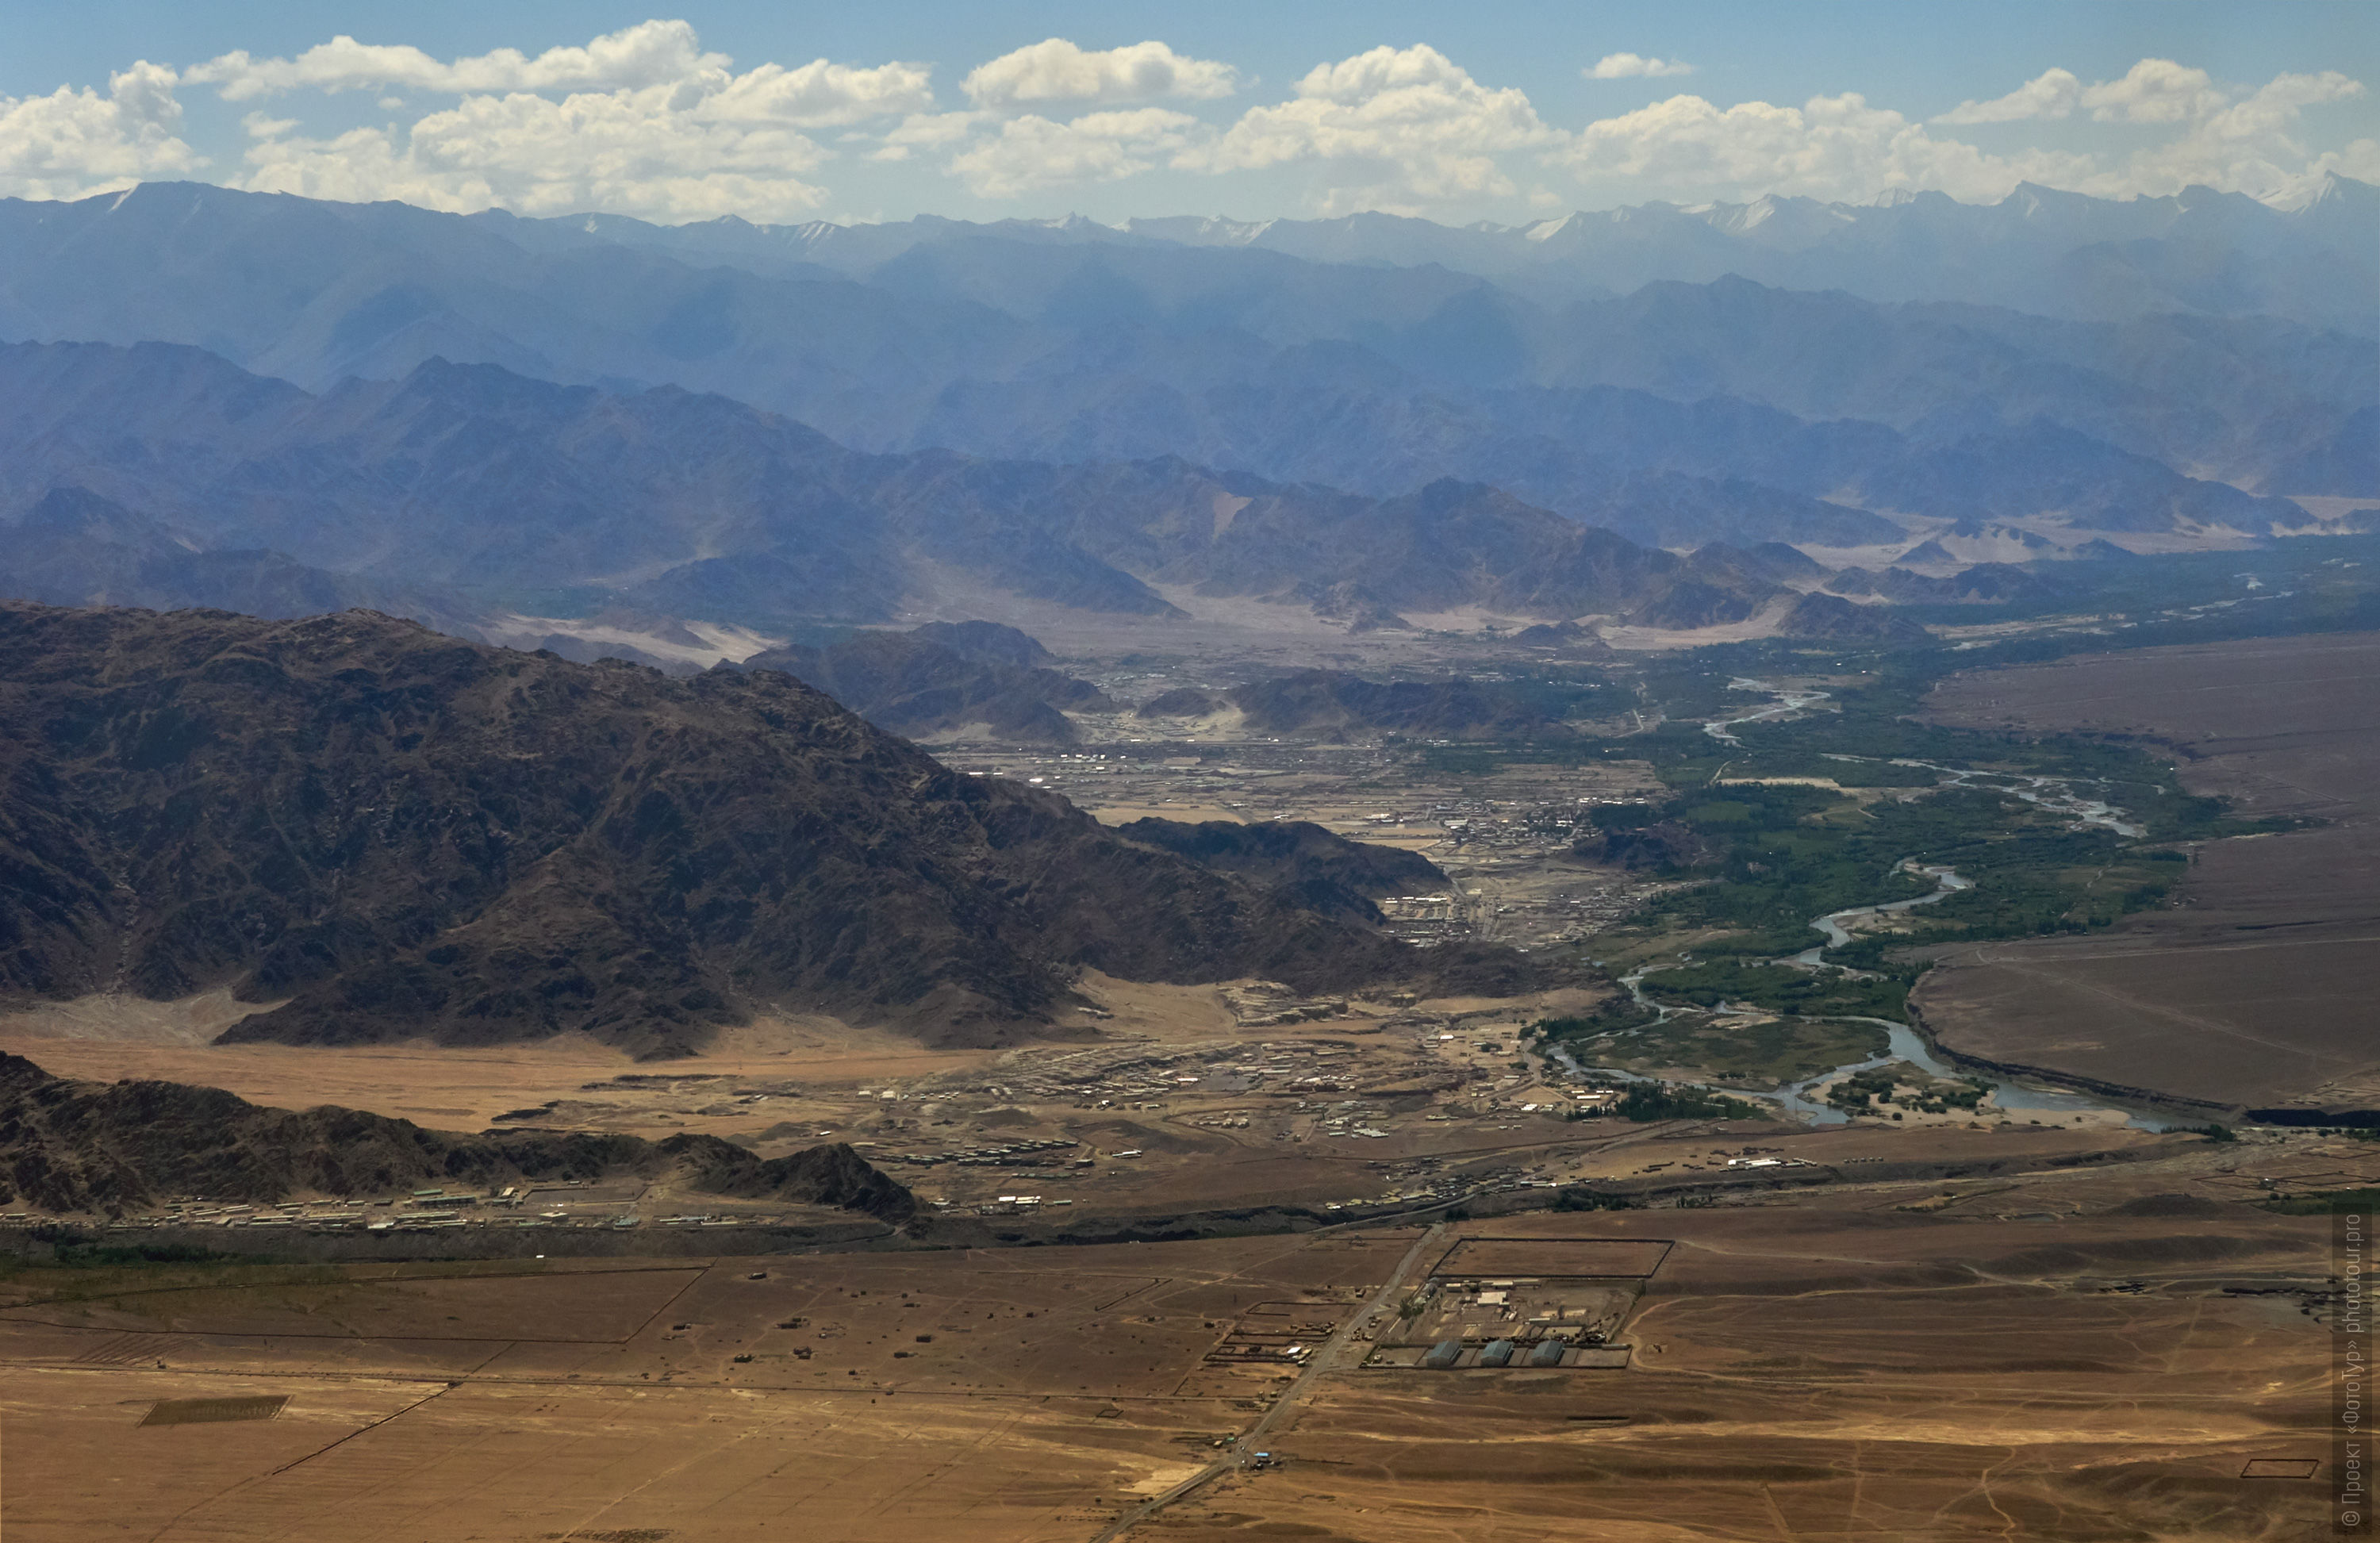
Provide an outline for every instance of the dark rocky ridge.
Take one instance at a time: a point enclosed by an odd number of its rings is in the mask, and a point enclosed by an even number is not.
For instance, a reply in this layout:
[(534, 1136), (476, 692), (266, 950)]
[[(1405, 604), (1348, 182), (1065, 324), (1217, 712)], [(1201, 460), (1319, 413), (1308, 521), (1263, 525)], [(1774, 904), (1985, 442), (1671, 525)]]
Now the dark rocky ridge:
[(624, 1172), (650, 1179), (675, 1170), (701, 1193), (852, 1209), (897, 1224), (915, 1216), (915, 1197), (844, 1145), (820, 1146), (771, 1160), (712, 1136), (677, 1135), (656, 1144), (630, 1136), (539, 1132), (493, 1132), (476, 1137), (430, 1131), (407, 1121), (329, 1105), (297, 1112), (253, 1105), (223, 1089), (151, 1080), (94, 1083), (55, 1077), (30, 1061), (0, 1051), (0, 1201), (56, 1212), (124, 1214), (186, 1194), (249, 1204), (273, 1203), (296, 1195), (369, 1196), (454, 1182), (476, 1187), (524, 1181), (596, 1180)]
[(1049, 1023), (1083, 966), (1131, 979), (1188, 983), (1257, 975), (1320, 990), (1438, 976), (1468, 990), (1527, 989), (1554, 967), (1493, 949), (1413, 951), (1115, 835), (1054, 795), (953, 772), (785, 674), (717, 671), (691, 679), (471, 645), (367, 612), (277, 624), (211, 612), (69, 611), (9, 602), (0, 614), (0, 994), (67, 998), (111, 989), (164, 1000), (223, 984), (265, 1007), (226, 1033), (234, 1041), (501, 1043), (581, 1030), (641, 1055), (684, 1054), (757, 1010), (821, 1011), (901, 1026), (933, 1042), (993, 1042)]
[(1905, 647), (1926, 644), (1932, 636), (1918, 623), (1876, 607), (1860, 605), (1833, 594), (1815, 591), (1801, 596), (1779, 621), (1778, 632), (1785, 638), (1816, 640), (1868, 642), (1886, 642)]
[(1348, 839), (1309, 821), (1242, 822), (1220, 820), (1192, 823), (1149, 817), (1116, 827), (1122, 835), (1269, 888), (1284, 900), (1305, 907), (1376, 924), (1385, 918), (1371, 902), (1387, 895), (1439, 890), (1451, 883), (1445, 872), (1418, 854)]
[[(2013, 564), (1987, 563), (1970, 565), (1945, 577), (1930, 577), (1897, 564), (1877, 574), (1856, 568), (1844, 569), (1828, 582), (1826, 590), (1841, 595), (1875, 594), (1890, 602), (1905, 604), (1987, 604), (2053, 598), (2058, 591), (2056, 581)], [(1903, 563), (1917, 558), (1923, 548), (1903, 556)], [(1926, 543), (1940, 551), (1938, 543)]]
[(1096, 686), (1046, 666), (1051, 658), (1034, 638), (1014, 628), (983, 622), (929, 624), (909, 632), (864, 631), (823, 648), (798, 645), (769, 650), (743, 661), (740, 668), (782, 670), (825, 692), (881, 728), (910, 737), (929, 736), (978, 724), (1002, 739), (1030, 743), (1074, 743), (1079, 736), (1064, 710), (1111, 711), (1116, 707)]

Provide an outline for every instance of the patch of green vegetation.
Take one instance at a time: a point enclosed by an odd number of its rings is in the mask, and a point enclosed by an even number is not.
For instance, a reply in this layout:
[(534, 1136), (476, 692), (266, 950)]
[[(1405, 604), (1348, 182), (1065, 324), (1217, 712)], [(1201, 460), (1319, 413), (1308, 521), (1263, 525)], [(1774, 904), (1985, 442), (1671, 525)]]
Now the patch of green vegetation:
[(1488, 777), (1496, 775), (1505, 764), (1517, 758), (1507, 749), (1491, 746), (1447, 745), (1424, 747), (1417, 757), (1418, 767), (1427, 772), (1462, 777)]
[(92, 1244), (63, 1244), (55, 1249), (55, 1265), (67, 1269), (198, 1264), (234, 1260), (235, 1256), (196, 1246), (178, 1245), (118, 1245)]
[(1557, 721), (1598, 719), (1626, 712), (1638, 699), (1633, 686), (1616, 684), (1598, 673), (1552, 670), (1503, 682), (1502, 691), (1530, 711)]
[(1639, 1005), (1630, 996), (1619, 995), (1599, 1003), (1592, 1014), (1543, 1019), (1531, 1026), (1529, 1033), (1549, 1041), (1566, 1042), (1628, 1031), (1658, 1022), (1658, 1009)]
[(191, 1249), (200, 1258), (171, 1257), (175, 1245), (106, 1244), (74, 1228), (51, 1228), (55, 1257), (0, 1256), (0, 1280), (26, 1302), (53, 1304), (139, 1298), (146, 1294), (206, 1290), (263, 1290), (319, 1294), (322, 1289), (368, 1288), (393, 1281), (543, 1273), (548, 1264), (526, 1259), (429, 1260), (364, 1264), (306, 1263), (266, 1256)]
[(1805, 970), (1790, 966), (1730, 958), (1651, 973), (1643, 979), (1645, 992), (1662, 1001), (1709, 1009), (1730, 1003), (1744, 1003), (1790, 1016), (1872, 1017), (1901, 1020), (1912, 978), (1904, 974), (1874, 977), (1832, 970)]
[(1641, 1203), (1626, 1196), (1604, 1193), (1591, 1189), (1574, 1186), (1561, 1189), (1556, 1195), (1551, 1209), (1562, 1212), (1584, 1212), (1641, 1209)]
[(1681, 1014), (1651, 1027), (1588, 1036), (1570, 1041), (1571, 1053), (1585, 1063), (1638, 1072), (1691, 1067), (1730, 1081), (1780, 1084), (1806, 1079), (1840, 1065), (1882, 1054), (1888, 1045), (1887, 1030), (1876, 1025), (1803, 1018), (1746, 1023), (1711, 1019), (1698, 1014)]
[[(1939, 775), (1922, 767), (1894, 766), (1896, 760), (2065, 778), (2095, 784), (2100, 796), (2128, 810), (2158, 843), (2269, 829), (2265, 822), (2234, 820), (2220, 800), (2196, 797), (2181, 790), (2172, 764), (2138, 743), (2073, 735), (2033, 735), (1939, 725), (1917, 719), (1928, 693), (1946, 674), (2003, 661), (1931, 651), (1837, 657), (1862, 667), (1853, 675), (1827, 674), (1828, 699), (1794, 718), (1737, 725), (1735, 747), (1702, 732), (1699, 721), (1718, 711), (1698, 710), (1713, 676), (1800, 674), (1808, 664), (1787, 665), (1771, 646), (1750, 646), (1739, 663), (1717, 657), (1693, 674), (1681, 671), (1647, 680), (1679, 691), (1677, 702), (1655, 693), (1670, 720), (1653, 732), (1632, 739), (1672, 789), (1709, 786), (1718, 777), (1824, 776), (1848, 787), (1925, 787)], [(1734, 650), (1701, 650), (1720, 657)]]
[(147, 1294), (217, 1288), (237, 1289), (336, 1286), (347, 1280), (334, 1266), (255, 1260), (253, 1256), (193, 1262), (120, 1260), (100, 1257), (113, 1250), (94, 1249), (88, 1255), (71, 1245), (54, 1259), (10, 1259), (0, 1270), (0, 1280), (28, 1294), (23, 1300), (36, 1305), (133, 1299)]
[(1898, 1101), (1906, 1109), (1938, 1114), (1954, 1110), (1975, 1111), (1983, 1097), (1990, 1091), (1991, 1083), (1978, 1078), (1945, 1079), (1930, 1075), (1904, 1062), (1852, 1074), (1828, 1088), (1827, 1102), (1849, 1113), (1876, 1112)]
[(1728, 1097), (1698, 1085), (1639, 1084), (1632, 1084), (1613, 1110), (1619, 1117), (1633, 1122), (1714, 1118), (1764, 1120), (1770, 1118), (1768, 1112), (1742, 1100)]
[(1787, 748), (1763, 748), (1750, 772), (1734, 768), (1727, 769), (1725, 776), (1803, 777), (1828, 780), (1848, 790), (1927, 788), (1939, 782), (1940, 773), (1927, 767), (1894, 764), (1893, 760), (1871, 757), (1847, 758), (1815, 751), (1797, 752)]
[(1932, 879), (1906, 869), (1904, 860), (1954, 868), (1973, 887), (1903, 913), (1891, 923), (1900, 943), (2085, 930), (2160, 901), (2188, 865), (2179, 851), (2142, 845), (2101, 828), (2071, 828), (2071, 820), (1992, 788), (1951, 788), (1870, 804), (1813, 787), (1689, 788), (1658, 812), (1726, 846), (1714, 881), (1670, 893), (1647, 909), (1636, 925), (1672, 931), (1723, 929), (1734, 935), (1700, 952), (1769, 956), (1794, 953), (1819, 942), (1810, 919), (1840, 910), (1925, 895), (1936, 888)]
[(2259, 1203), (2264, 1209), (2282, 1215), (2310, 1215), (2368, 1212), (2380, 1208), (2380, 1188), (2360, 1187), (2348, 1189), (2291, 1196), (2275, 1196)]
[(1576, 767), (1635, 758), (1632, 739), (1613, 740), (1568, 737), (1521, 742), (1505, 741), (1419, 746), (1413, 764), (1424, 772), (1456, 777), (1492, 778), (1511, 768)]

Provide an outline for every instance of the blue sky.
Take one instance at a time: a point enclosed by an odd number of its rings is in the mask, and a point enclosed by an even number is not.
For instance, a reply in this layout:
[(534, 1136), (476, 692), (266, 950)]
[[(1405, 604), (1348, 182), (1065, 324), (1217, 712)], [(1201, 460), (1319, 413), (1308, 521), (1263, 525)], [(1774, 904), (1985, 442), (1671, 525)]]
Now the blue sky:
[(1327, 215), (1363, 209), (1517, 223), (1577, 208), (1747, 200), (1770, 191), (1859, 201), (1913, 188), (1989, 201), (2022, 179), (2121, 198), (2203, 183), (2289, 203), (2327, 171), (2380, 179), (2380, 7), (2367, 3), (1762, 4), (1123, 4), (621, 5), (598, 3), (10, 5), (0, 10), (0, 194), (63, 198), (182, 176), (265, 190), (551, 214), (597, 209), (672, 222), (733, 213), (758, 220), (1218, 213), (1243, 218)]

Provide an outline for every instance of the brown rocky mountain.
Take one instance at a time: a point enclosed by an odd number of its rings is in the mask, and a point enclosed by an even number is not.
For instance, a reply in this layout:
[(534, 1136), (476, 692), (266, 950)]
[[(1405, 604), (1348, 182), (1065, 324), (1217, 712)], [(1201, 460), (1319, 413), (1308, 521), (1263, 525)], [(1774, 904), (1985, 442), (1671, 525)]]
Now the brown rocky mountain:
[(1900, 646), (1915, 646), (1929, 643), (1931, 635), (1919, 623), (1879, 607), (1864, 606), (1823, 591), (1812, 591), (1798, 599), (1779, 622), (1779, 636), (1803, 639), (1870, 643), (1884, 642)]
[(1351, 840), (1308, 821), (1226, 821), (1182, 822), (1149, 816), (1117, 826), (1120, 834), (1271, 889), (1281, 897), (1305, 907), (1376, 924), (1385, 918), (1371, 902), (1383, 896), (1440, 890), (1452, 882), (1442, 870), (1417, 853)]
[(712, 1136), (677, 1136), (655, 1144), (631, 1136), (498, 1131), (477, 1137), (432, 1132), (403, 1120), (329, 1105), (297, 1112), (254, 1105), (221, 1089), (151, 1080), (96, 1083), (57, 1078), (29, 1060), (0, 1052), (0, 1202), (57, 1213), (124, 1214), (183, 1195), (261, 1205), (298, 1195), (385, 1195), (434, 1183), (485, 1186), (520, 1181), (596, 1180), (623, 1172), (650, 1178), (674, 1172), (702, 1193), (839, 1207), (902, 1223), (916, 1214), (915, 1197), (844, 1145), (820, 1146), (771, 1160)]
[(714, 671), (694, 679), (471, 645), (368, 612), (274, 623), (212, 612), (75, 611), (6, 602), (0, 613), (0, 991), (23, 998), (120, 990), (163, 1000), (221, 985), (260, 1006), (225, 1039), (345, 1044), (406, 1038), (486, 1044), (580, 1030), (644, 1056), (687, 1053), (722, 1026), (776, 1008), (899, 1025), (933, 1042), (990, 1042), (1048, 1024), (1085, 966), (1129, 979), (1187, 982), (1261, 976), (1319, 990), (1431, 978), (1471, 990), (1525, 988), (1556, 966), (1491, 949), (1415, 951), (1112, 833), (1052, 794), (953, 772), (786, 674)]
[(1047, 666), (1054, 661), (1036, 640), (1015, 628), (978, 621), (932, 624), (906, 632), (861, 631), (824, 648), (797, 645), (769, 650), (741, 662), (744, 669), (779, 669), (818, 687), (881, 728), (913, 738), (927, 738), (969, 728), (1014, 742), (1066, 744), (1080, 737), (1065, 711), (1113, 711), (1116, 707), (1095, 686)]

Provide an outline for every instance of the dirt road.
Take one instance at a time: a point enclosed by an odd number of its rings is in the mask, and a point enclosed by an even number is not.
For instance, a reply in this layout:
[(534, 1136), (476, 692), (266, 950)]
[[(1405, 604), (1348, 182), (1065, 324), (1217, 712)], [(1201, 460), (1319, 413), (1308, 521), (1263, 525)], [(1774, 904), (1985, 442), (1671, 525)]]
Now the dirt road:
[(1390, 1309), (1416, 1262), (1427, 1256), (1449, 1230), (1446, 1222), (1432, 1225), (1402, 1257), (1375, 1294), (1350, 1314), (1248, 1432), (1236, 1440), (1227, 1454), (1198, 1473), (1123, 1514), (1098, 1535), (1092, 1543), (1110, 1543), (1144, 1520), (1205, 1487), (1225, 1474), (1246, 1467), (1276, 1425), (1311, 1392), (1318, 1381), (1338, 1367), (1342, 1353), (1360, 1328), (1382, 1311)]

